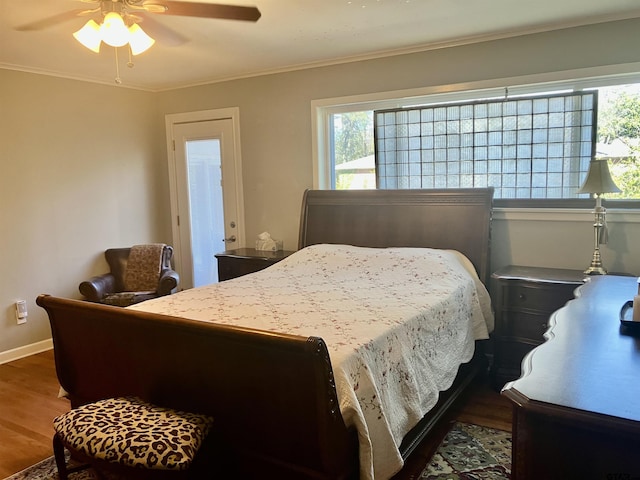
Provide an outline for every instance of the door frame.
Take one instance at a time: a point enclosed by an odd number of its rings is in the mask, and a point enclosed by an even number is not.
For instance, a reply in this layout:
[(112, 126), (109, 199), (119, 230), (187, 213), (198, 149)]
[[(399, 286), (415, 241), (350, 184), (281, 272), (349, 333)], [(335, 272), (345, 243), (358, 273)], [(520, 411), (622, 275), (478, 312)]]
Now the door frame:
[[(241, 160), (240, 128), (239, 107), (226, 108), (189, 112), (165, 115), (165, 127), (166, 133), (171, 213), (172, 239), (174, 250), (174, 267), (180, 275), (183, 270), (179, 229), (178, 198), (178, 189), (176, 171), (175, 148), (175, 140), (173, 136), (173, 126), (179, 124), (230, 119), (232, 123), (233, 129), (233, 140), (235, 175), (236, 183), (235, 187), (236, 195), (235, 199), (237, 210), (237, 241), (236, 245), (245, 245), (244, 203)], [(219, 252), (211, 252), (212, 259)]]

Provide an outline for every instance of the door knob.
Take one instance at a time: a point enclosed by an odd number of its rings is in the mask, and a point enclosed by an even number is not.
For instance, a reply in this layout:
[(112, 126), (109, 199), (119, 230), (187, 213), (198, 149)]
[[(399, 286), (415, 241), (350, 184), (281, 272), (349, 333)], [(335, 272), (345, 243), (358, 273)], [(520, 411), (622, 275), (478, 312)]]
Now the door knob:
[(228, 243), (232, 243), (236, 241), (236, 237), (237, 236), (233, 235), (229, 237), (224, 239), (224, 242)]

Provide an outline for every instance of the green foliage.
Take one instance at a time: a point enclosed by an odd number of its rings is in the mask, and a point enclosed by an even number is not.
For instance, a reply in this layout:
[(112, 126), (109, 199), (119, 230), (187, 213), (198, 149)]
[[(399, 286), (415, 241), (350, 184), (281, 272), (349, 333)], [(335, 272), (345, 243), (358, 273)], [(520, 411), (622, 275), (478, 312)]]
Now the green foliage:
[(334, 126), (335, 163), (336, 165), (373, 154), (374, 150), (373, 138), (371, 134), (372, 130), (372, 112), (363, 111), (346, 113), (340, 115), (340, 124)]
[(357, 174), (351, 173), (343, 173), (336, 175), (336, 190), (363, 189), (376, 189), (376, 183), (375, 174), (365, 174), (361, 173)]
[(638, 140), (640, 136), (640, 94), (626, 91), (618, 91), (598, 110), (598, 132), (600, 143), (610, 143), (616, 139), (620, 139), (630, 146), (630, 156), (626, 158), (614, 159), (610, 162), (610, 168), (613, 179), (622, 192), (617, 194), (607, 194), (606, 198), (640, 199), (640, 150)]
[(640, 138), (640, 94), (627, 92), (622, 91), (603, 107), (599, 111), (599, 115), (598, 120), (599, 124), (598, 133), (601, 142), (608, 143), (617, 138)]
[(640, 199), (640, 166), (635, 158), (627, 158), (613, 162), (610, 169), (613, 180), (620, 189), (622, 193), (610, 194), (606, 194), (605, 197), (615, 199)]
[(351, 183), (352, 185), (354, 175), (352, 174), (341, 174), (336, 176), (336, 187), (334, 187), (338, 190), (346, 190), (350, 189)]

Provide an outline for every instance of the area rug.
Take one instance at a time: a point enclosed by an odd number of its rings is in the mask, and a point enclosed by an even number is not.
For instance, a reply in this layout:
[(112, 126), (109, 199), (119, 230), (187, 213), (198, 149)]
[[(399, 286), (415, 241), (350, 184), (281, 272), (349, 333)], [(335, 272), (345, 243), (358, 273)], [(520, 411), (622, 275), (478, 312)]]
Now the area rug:
[(511, 470), (511, 432), (458, 422), (453, 425), (427, 466), (418, 478), (424, 480), (509, 480)]
[[(475, 425), (457, 422), (452, 427), (438, 448), (428, 465), (417, 479), (421, 480), (506, 480), (510, 479), (511, 459), (511, 433)], [(57, 470), (53, 456), (45, 460), (9, 477), (4, 480), (58, 480)], [(94, 480), (98, 478), (92, 471), (88, 469), (70, 475), (70, 480)]]
[[(55, 461), (53, 456), (52, 456), (13, 475), (4, 480), (58, 480), (59, 478)], [(99, 478), (90, 468), (76, 472), (69, 474), (69, 480), (96, 480)]]

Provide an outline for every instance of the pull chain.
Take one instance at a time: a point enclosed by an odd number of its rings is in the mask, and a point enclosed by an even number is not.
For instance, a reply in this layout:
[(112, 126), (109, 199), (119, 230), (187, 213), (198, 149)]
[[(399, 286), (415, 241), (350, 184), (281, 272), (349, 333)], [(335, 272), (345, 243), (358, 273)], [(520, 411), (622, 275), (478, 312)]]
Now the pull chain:
[(116, 72), (115, 83), (119, 85), (122, 83), (120, 76), (119, 70), (118, 55), (118, 48), (116, 47), (114, 47), (115, 52), (115, 56)]

